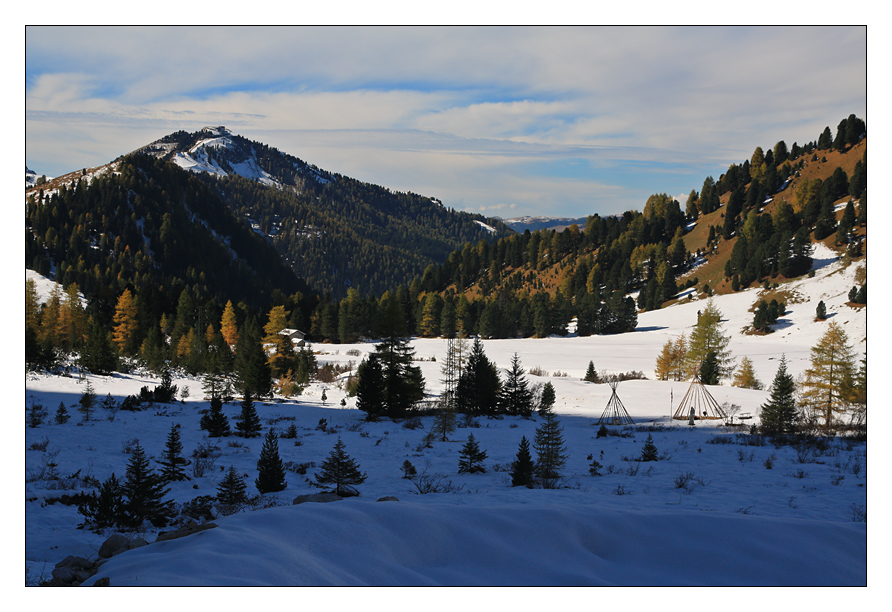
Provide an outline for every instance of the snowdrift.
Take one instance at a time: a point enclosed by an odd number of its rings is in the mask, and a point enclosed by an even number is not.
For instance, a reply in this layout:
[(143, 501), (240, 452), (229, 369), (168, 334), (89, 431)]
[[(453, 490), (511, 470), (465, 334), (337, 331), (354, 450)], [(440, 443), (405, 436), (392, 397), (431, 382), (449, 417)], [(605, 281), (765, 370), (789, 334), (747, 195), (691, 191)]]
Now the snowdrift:
[(581, 504), (564, 507), (536, 501), (509, 505), (414, 501), (384, 502), (352, 499), (330, 503), (281, 507), (219, 519), (218, 527), (177, 540), (157, 543), (113, 557), (86, 585), (108, 576), (112, 586), (187, 585), (399, 586), (446, 585), (454, 586), (589, 585), (866, 585), (866, 524), (772, 518), (700, 512), (616, 513)]

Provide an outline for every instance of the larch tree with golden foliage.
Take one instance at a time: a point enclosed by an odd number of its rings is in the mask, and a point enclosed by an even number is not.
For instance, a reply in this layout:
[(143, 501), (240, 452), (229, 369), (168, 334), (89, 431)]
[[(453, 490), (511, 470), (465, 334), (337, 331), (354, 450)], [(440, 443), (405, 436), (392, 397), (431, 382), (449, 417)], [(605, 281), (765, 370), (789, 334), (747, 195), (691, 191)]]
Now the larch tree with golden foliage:
[(135, 299), (129, 289), (125, 289), (118, 299), (113, 320), (114, 325), (113, 330), (113, 342), (117, 345), (118, 349), (121, 354), (131, 354), (133, 349), (132, 345), (134, 341), (138, 323), (137, 317), (138, 311)]
[(831, 321), (823, 337), (811, 350), (811, 367), (805, 371), (803, 380), (800, 386), (801, 392), (800, 404), (810, 413), (823, 417), (825, 430), (829, 432), (833, 429), (834, 415), (845, 413), (849, 405), (855, 368), (853, 352), (845, 331), (836, 322)]
[(663, 347), (662, 351), (657, 360), (655, 372), (658, 380), (670, 380), (681, 381), (687, 378), (685, 366), (687, 351), (687, 337), (682, 333), (676, 340), (669, 339)]
[(763, 385), (758, 379), (755, 374), (752, 361), (747, 357), (743, 357), (739, 365), (735, 371), (732, 383), (733, 386), (750, 389), (762, 389)]
[(264, 335), (262, 342), (268, 350), (269, 356), (268, 362), (274, 377), (280, 377), (293, 367), (293, 360), (294, 354), (291, 339), (287, 336), (279, 333), (288, 326), (288, 313), (283, 305), (271, 308), (268, 321), (264, 327)]
[(225, 306), (221, 321), (221, 333), (226, 343), (233, 349), (238, 341), (239, 335), (235, 310), (230, 299)]
[(708, 299), (706, 308), (699, 314), (697, 323), (691, 333), (686, 359), (686, 370), (689, 375), (699, 371), (703, 362), (708, 358), (710, 352), (715, 352), (716, 366), (719, 379), (726, 378), (730, 374), (732, 357), (728, 347), (731, 337), (725, 335), (721, 322), (722, 313), (715, 305), (712, 299)]

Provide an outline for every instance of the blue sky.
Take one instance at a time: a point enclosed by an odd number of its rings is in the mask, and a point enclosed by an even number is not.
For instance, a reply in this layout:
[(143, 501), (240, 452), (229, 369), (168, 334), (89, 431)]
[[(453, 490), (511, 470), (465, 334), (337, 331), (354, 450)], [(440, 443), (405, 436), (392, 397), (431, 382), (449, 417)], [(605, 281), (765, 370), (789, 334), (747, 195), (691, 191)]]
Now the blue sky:
[(438, 197), (449, 207), (505, 217), (525, 215), (581, 216), (641, 209), (649, 195), (663, 191), (680, 198), (753, 154), (754, 147), (816, 140), (822, 129), (853, 113), (867, 120), (867, 44), (865, 27), (602, 27), (467, 28), (259, 27), (53, 27), (26, 27), (25, 51), (26, 163), (31, 169), (51, 176), (107, 162), (171, 132), (219, 124), (329, 170), (396, 189)]

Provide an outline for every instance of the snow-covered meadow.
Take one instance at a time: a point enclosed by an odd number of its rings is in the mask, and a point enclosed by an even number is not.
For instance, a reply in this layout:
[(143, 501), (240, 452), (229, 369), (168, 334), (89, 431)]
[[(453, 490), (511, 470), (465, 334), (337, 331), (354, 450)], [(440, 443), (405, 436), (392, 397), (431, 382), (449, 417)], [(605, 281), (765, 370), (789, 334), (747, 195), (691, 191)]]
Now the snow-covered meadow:
[[(823, 449), (747, 445), (719, 421), (698, 421), (693, 428), (670, 417), (687, 388), (687, 383), (640, 380), (621, 382), (617, 393), (636, 424), (599, 439), (597, 422), (610, 398), (610, 387), (581, 381), (589, 361), (608, 374), (639, 370), (652, 379), (656, 357), (667, 340), (690, 330), (705, 302), (696, 300), (640, 315), (637, 331), (624, 335), (484, 341), (487, 356), (505, 370), (516, 352), (524, 368), (542, 368), (544, 376), (526, 375), (531, 383), (553, 382), (558, 397), (555, 407), (569, 456), (561, 489), (511, 488), (508, 470), (522, 435), (531, 441), (543, 418), (477, 419), (477, 427), (459, 427), (446, 442), (423, 443), (432, 417), (415, 422), (367, 421), (337, 384), (313, 384), (298, 398), (256, 404), (265, 429), (297, 425), (297, 439), (279, 439), (280, 456), (289, 466), (286, 491), (265, 497), (282, 505), (216, 518), (218, 527), (181, 539), (153, 544), (112, 557), (88, 583), (109, 576), (112, 585), (859, 585), (867, 584), (867, 444), (833, 440)], [(82, 520), (75, 507), (51, 502), (66, 491), (35, 477), (52, 458), (61, 476), (123, 477), (128, 459), (125, 449), (137, 438), (150, 457), (159, 459), (172, 424), (179, 424), (185, 455), (208, 440), (199, 428), (200, 410), (205, 409), (200, 380), (178, 377), (173, 384), (190, 389), (187, 400), (138, 412), (96, 410), (92, 421), (83, 424), (75, 406), (86, 384), (77, 377), (28, 376), (24, 408), (40, 403), (50, 415), (46, 423), (25, 430), (25, 562), (31, 580), (46, 575), (68, 554), (94, 558), (107, 535), (76, 528)], [(725, 384), (709, 388), (718, 403), (736, 404), (756, 422), (782, 353), (794, 377), (802, 373), (827, 323), (813, 321), (817, 301), (824, 300), (830, 317), (844, 327), (859, 359), (866, 349), (866, 311), (844, 305), (858, 264), (843, 268), (828, 250), (817, 251), (815, 277), (788, 284), (787, 291), (798, 296), (769, 336), (749, 336), (739, 332), (753, 320), (750, 308), (760, 297), (756, 289), (716, 298), (735, 358), (750, 357), (766, 391), (744, 390)], [(170, 497), (179, 503), (214, 493), (229, 465), (245, 476), (252, 495), (263, 438), (212, 438), (222, 453), (211, 472), (171, 485)], [(362, 496), (332, 503), (291, 505), (294, 496), (321, 492), (311, 481), (339, 437), (369, 479), (358, 488)], [(416, 339), (412, 342), (431, 397), (440, 394), (445, 340)], [(87, 376), (101, 401), (108, 393), (118, 400), (160, 381), (149, 376), (117, 374), (109, 377)], [(471, 432), (488, 455), (484, 474), (457, 474), (459, 452)], [(375, 345), (315, 345), (318, 362), (358, 363)], [(401, 471), (405, 459), (444, 491), (424, 494)], [(663, 458), (655, 462), (635, 462), (649, 434)], [(61, 425), (51, 419), (61, 401), (68, 407), (72, 419)], [(232, 423), (239, 411), (237, 402), (223, 408)], [(593, 458), (603, 466), (598, 477), (588, 473)], [(158, 530), (148, 530), (143, 535), (152, 543)], [(399, 501), (377, 502), (383, 496), (396, 496)]]

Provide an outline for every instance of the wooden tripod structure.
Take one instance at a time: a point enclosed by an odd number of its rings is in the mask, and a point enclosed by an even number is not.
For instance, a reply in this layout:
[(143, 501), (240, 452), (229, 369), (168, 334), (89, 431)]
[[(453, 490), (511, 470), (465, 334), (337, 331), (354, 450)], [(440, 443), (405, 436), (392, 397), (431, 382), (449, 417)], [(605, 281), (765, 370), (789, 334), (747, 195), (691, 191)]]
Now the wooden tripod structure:
[(699, 373), (695, 373), (684, 397), (673, 415), (673, 419), (682, 420), (689, 420), (693, 409), (694, 420), (707, 419), (724, 419), (728, 417), (717, 402), (709, 392), (699, 377)]
[(619, 425), (634, 424), (633, 420), (627, 412), (616, 391), (619, 381), (610, 381), (609, 383), (612, 393), (606, 407), (597, 424), (604, 424)]

